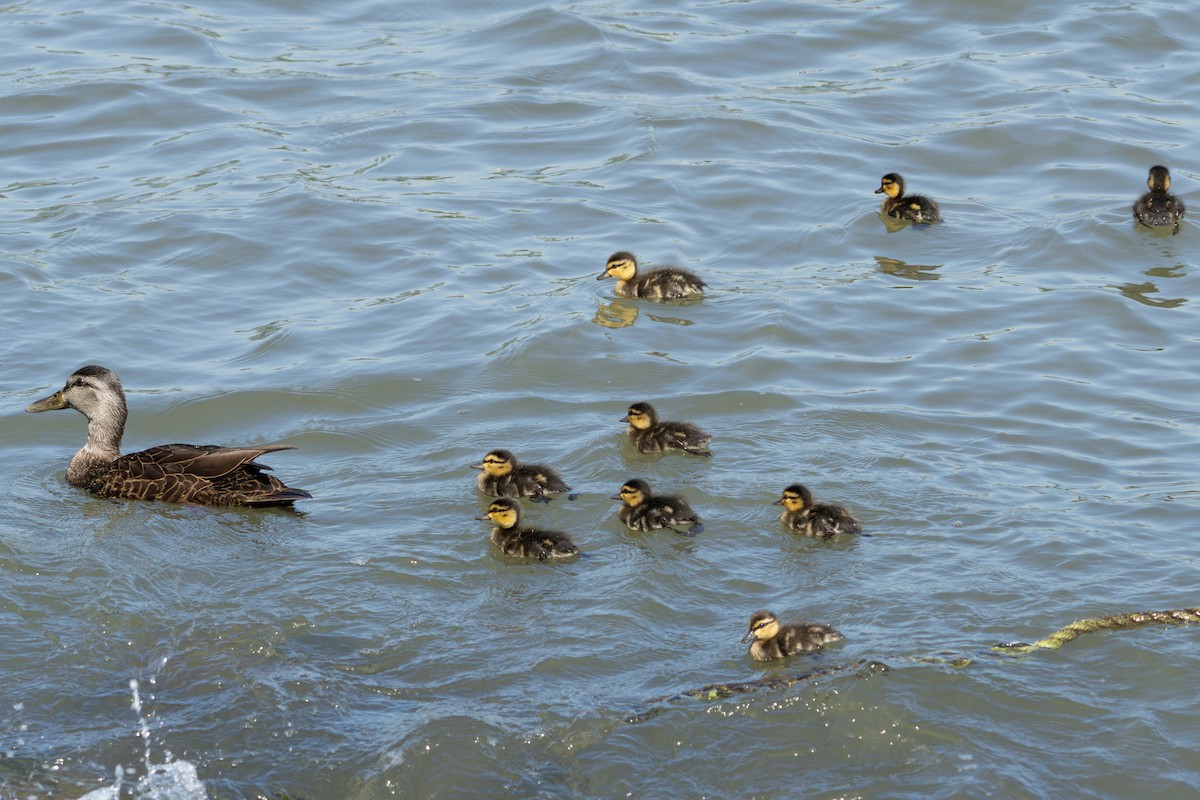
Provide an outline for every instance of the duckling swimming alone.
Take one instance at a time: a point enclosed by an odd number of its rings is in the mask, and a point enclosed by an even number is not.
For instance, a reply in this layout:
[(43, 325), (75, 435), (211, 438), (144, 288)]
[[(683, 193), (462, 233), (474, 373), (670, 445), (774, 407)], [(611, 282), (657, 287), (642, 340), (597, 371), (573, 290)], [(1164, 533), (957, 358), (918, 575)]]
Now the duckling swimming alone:
[(658, 301), (698, 298), (703, 296), (703, 289), (707, 284), (691, 272), (678, 267), (662, 267), (649, 270), (639, 274), (636, 258), (633, 254), (625, 251), (618, 251), (609, 257), (604, 270), (596, 279), (601, 280), (611, 276), (617, 279), (615, 293), (621, 296), (631, 298), (641, 298)]
[(753, 641), (748, 651), (750, 656), (757, 661), (768, 661), (796, 654), (816, 651), (826, 644), (844, 639), (842, 634), (828, 625), (806, 622), (783, 625), (771, 611), (762, 610), (753, 614), (749, 621), (749, 631), (741, 642), (745, 643)]
[(905, 181), (898, 173), (890, 173), (882, 177), (880, 187), (874, 192), (887, 194), (881, 205), (882, 213), (886, 216), (918, 223), (934, 223), (943, 221), (936, 201), (921, 195), (905, 195)]
[(1171, 181), (1168, 169), (1163, 166), (1153, 166), (1149, 171), (1147, 183), (1149, 191), (1140, 197), (1133, 206), (1133, 216), (1139, 222), (1149, 227), (1158, 227), (1173, 226), (1172, 235), (1177, 234), (1185, 212), (1184, 202), (1169, 192)]
[(128, 413), (125, 394), (117, 374), (103, 367), (91, 364), (75, 371), (59, 391), (26, 407), (32, 413), (73, 408), (88, 419), (88, 440), (72, 459), (65, 474), (68, 483), (103, 497), (223, 506), (290, 506), (297, 500), (312, 497), (307, 491), (288, 487), (278, 479), (265, 473), (271, 469), (253, 460), (268, 453), (296, 448), (292, 445), (263, 445), (247, 447), (224, 447), (212, 445), (166, 444), (121, 456), (120, 449)]
[(520, 506), (516, 500), (509, 498), (501, 498), (491, 502), (485, 514), (475, 519), (492, 521), (495, 525), (489, 539), (506, 555), (539, 559), (545, 562), (549, 557), (562, 558), (578, 555), (580, 551), (566, 533), (549, 530), (542, 530), (527, 526), (521, 527)]
[(657, 529), (687, 526), (686, 531), (678, 531), (691, 536), (703, 530), (699, 517), (680, 496), (655, 496), (648, 482), (641, 479), (633, 479), (626, 482), (612, 499), (622, 500), (623, 505), (618, 512), (618, 518), (631, 530), (646, 531)]
[(785, 507), (779, 520), (794, 533), (819, 538), (829, 538), (839, 533), (862, 534), (861, 523), (846, 509), (839, 505), (827, 503), (814, 503), (811, 491), (801, 484), (794, 484), (784, 489), (781, 498), (772, 504)]
[(569, 491), (571, 487), (566, 484), (553, 469), (541, 464), (519, 464), (512, 452), (502, 449), (496, 449), (487, 453), (481, 464), (471, 466), (484, 472), (477, 477), (478, 490), (491, 497), (530, 497), (536, 502), (550, 502), (546, 494)]
[(680, 449), (692, 455), (712, 456), (706, 449), (712, 437), (690, 422), (659, 421), (656, 410), (648, 403), (640, 402), (630, 406), (625, 417), (619, 421), (628, 423), (627, 434), (638, 451), (644, 453), (659, 453), (671, 449)]

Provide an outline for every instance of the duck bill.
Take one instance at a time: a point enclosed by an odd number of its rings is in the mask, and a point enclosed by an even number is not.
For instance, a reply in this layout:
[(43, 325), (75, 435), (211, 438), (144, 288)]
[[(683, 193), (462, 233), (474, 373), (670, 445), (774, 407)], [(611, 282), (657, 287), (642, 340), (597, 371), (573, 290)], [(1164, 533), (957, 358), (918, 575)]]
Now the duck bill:
[(606, 269), (606, 271), (600, 274), (596, 279), (597, 281), (602, 280), (610, 276), (609, 275), (609, 274)]
[(752, 642), (756, 638), (755, 633), (752, 631), (742, 638), (741, 642), (744, 644)]
[(480, 516), (475, 516), (474, 518), (475, 520), (486, 521), (490, 521), (490, 517), (487, 514)]
[(626, 416), (621, 418), (617, 421), (623, 422), (627, 422), (628, 423), (630, 421), (628, 416)]
[(31, 404), (26, 407), (25, 411), (31, 413), (38, 413), (51, 410), (59, 410), (67, 408), (68, 406), (63, 396), (62, 390)]
[(783, 504), (783, 500), (781, 499), (776, 501), (775, 501), (770, 505), (778, 506), (782, 506)]
[(483, 470), (484, 468), (483, 464), (471, 464), (467, 467), (478, 470)]

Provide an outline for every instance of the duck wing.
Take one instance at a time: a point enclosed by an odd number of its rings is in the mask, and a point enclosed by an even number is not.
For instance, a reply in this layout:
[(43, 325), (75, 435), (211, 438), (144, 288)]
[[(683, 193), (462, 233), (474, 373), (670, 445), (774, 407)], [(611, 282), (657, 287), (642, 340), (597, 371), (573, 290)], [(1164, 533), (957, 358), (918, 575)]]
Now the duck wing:
[(101, 496), (214, 505), (287, 505), (296, 500), (312, 497), (307, 491), (288, 487), (276, 478), (263, 474), (271, 468), (253, 460), (269, 452), (296, 449), (294, 445), (270, 445), (251, 447), (226, 447), (211, 445), (167, 444), (119, 457), (94, 476), (88, 488)]
[(255, 459), (265, 454), (282, 450), (296, 449), (295, 445), (270, 445), (254, 447), (228, 447), (212, 445), (166, 444), (123, 456), (113, 462), (114, 466), (119, 465), (130, 470), (132, 474), (153, 478), (169, 473), (183, 473), (211, 479), (226, 475), (244, 466), (253, 465), (254, 469), (269, 470), (269, 466), (253, 463)]

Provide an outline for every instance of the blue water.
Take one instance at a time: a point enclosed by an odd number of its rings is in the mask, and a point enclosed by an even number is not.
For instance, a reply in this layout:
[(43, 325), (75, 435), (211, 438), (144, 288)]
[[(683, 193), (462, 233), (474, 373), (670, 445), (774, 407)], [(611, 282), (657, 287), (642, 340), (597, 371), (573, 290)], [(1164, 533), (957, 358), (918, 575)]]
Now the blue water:
[[(1129, 212), (1153, 163), (1170, 166), (1177, 195), (1200, 209), (1195, 93), (1200, 21), (1186, 5), (987, 2), (376, 3), (31, 3), (3, 8), (0, 317), (0, 798), (454, 797), (1173, 798), (1200, 796), (1194, 628), (1169, 626), (1088, 634), (1060, 648), (1018, 657), (991, 652), (993, 642), (1035, 640), (1078, 618), (1200, 605), (1195, 589), (1197, 280), (1194, 220), (1177, 235), (1136, 227)], [(65, 484), (65, 466), (86, 435), (79, 415), (22, 412), (89, 362), (116, 370), (130, 398), (127, 451), (167, 442), (299, 445), (264, 459), (285, 482), (314, 494), (292, 513), (97, 500)], [(556, 467), (581, 496), (524, 508), (529, 520), (570, 532), (586, 556), (552, 566), (505, 559), (489, 543), (471, 465), (496, 446)], [(595, 277), (615, 249), (698, 272), (710, 287), (703, 302), (673, 305), (621, 299)], [(834, 624), (847, 638), (823, 654), (758, 665), (738, 642), (757, 609)], [(610, 497), (631, 476), (686, 496), (706, 522), (696, 538), (625, 531)], [(712, 459), (636, 454), (617, 421), (636, 400), (713, 432)], [(784, 531), (771, 504), (794, 481), (852, 509), (872, 536), (810, 542)], [(888, 225), (873, 192), (888, 171), (941, 203), (944, 226)], [(808, 674), (803, 681), (709, 700), (686, 694), (700, 687)]]

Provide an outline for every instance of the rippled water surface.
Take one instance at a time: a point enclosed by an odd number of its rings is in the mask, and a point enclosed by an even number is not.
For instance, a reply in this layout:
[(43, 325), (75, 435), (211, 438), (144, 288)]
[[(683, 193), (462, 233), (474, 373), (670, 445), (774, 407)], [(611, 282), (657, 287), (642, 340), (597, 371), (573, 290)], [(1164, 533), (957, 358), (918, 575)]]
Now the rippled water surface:
[[(914, 0), (870, 2), (340, 2), (29, 2), (3, 6), (0, 348), (0, 798), (474, 798), (478, 797), (1173, 798), (1200, 796), (1196, 628), (1169, 626), (1089, 634), (1061, 648), (1018, 657), (989, 650), (996, 641), (1033, 641), (1080, 617), (1198, 606), (1195, 222), (1176, 235), (1136, 227), (1129, 212), (1152, 164), (1168, 164), (1184, 202), (1200, 209), (1196, 96), (1200, 19), (1188, 4)], [(177, 441), (300, 446), (265, 459), (285, 481), (314, 494), (294, 512), (102, 501), (65, 485), (64, 466), (86, 436), (81, 416), (22, 412), (89, 362), (116, 370), (130, 395), (126, 450)], [(550, 565), (505, 559), (488, 542), (471, 465), (496, 446), (557, 467), (581, 496), (525, 507), (529, 520), (571, 532), (586, 556)], [(696, 270), (710, 285), (704, 301), (672, 305), (620, 299), (596, 275), (615, 249)], [(634, 475), (685, 495), (706, 520), (696, 538), (625, 531), (609, 496)], [(757, 609), (834, 624), (847, 638), (822, 654), (758, 665), (738, 642)], [(713, 432), (713, 458), (638, 455), (617, 420), (639, 399)], [(853, 509), (872, 536), (811, 542), (785, 532), (770, 503), (795, 481)], [(942, 204), (945, 225), (885, 225), (873, 189), (893, 170)], [(752, 692), (693, 692), (733, 682)]]

